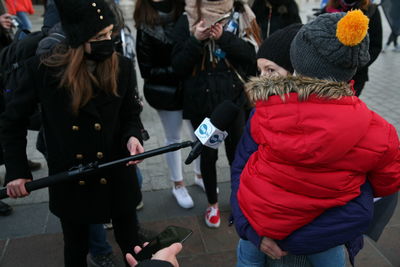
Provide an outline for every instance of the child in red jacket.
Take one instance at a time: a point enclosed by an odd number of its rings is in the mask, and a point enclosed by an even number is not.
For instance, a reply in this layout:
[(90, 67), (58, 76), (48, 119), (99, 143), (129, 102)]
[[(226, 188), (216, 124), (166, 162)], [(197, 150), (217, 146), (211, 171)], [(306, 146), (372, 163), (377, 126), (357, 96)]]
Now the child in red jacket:
[(291, 61), (298, 76), (270, 78), (255, 78), (247, 85), (249, 100), (256, 105), (256, 110), (251, 120), (251, 136), (258, 145), (258, 150), (251, 155), (240, 177), (240, 184), (238, 194), (239, 206), (258, 235), (276, 239), (283, 239), (297, 229), (308, 224), (328, 209), (344, 205), (360, 194), (360, 187), (368, 179), (372, 185), (376, 196), (385, 196), (398, 192), (400, 185), (400, 162), (399, 141), (395, 128), (374, 112), (368, 109), (364, 103), (354, 96), (354, 92), (348, 83), (358, 67), (367, 63), (369, 59), (367, 30), (368, 20), (360, 11), (352, 11), (347, 14), (339, 13), (322, 15), (302, 28), (293, 40), (291, 48)]

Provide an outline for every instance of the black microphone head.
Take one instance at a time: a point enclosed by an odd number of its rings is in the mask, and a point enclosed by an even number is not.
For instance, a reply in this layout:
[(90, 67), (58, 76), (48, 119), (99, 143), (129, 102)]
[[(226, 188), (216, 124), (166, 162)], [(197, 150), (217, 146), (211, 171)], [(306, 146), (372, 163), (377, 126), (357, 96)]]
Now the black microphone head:
[(210, 121), (216, 128), (222, 131), (225, 131), (232, 122), (233, 122), (237, 115), (240, 109), (236, 104), (229, 100), (225, 100), (225, 101), (216, 106), (211, 115)]

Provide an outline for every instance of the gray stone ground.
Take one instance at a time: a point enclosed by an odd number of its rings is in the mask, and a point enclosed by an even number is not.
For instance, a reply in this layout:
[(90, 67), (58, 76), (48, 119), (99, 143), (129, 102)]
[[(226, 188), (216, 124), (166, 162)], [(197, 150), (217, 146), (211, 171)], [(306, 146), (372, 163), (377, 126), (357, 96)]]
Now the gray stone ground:
[[(181, 266), (233, 266), (235, 261), (235, 245), (237, 241), (237, 236), (233, 228), (226, 225), (229, 214), (229, 169), (224, 151), (220, 149), (220, 159), (218, 163), (218, 178), (220, 190), (220, 204), (223, 211), (223, 220), (221, 228), (217, 230), (211, 230), (204, 227), (202, 215), (207, 203), (204, 193), (197, 187), (189, 186), (189, 190), (195, 202), (195, 207), (190, 210), (184, 210), (178, 207), (170, 192), (171, 184), (169, 180), (166, 162), (164, 156), (159, 156), (145, 160), (140, 166), (144, 177), (143, 187), (145, 208), (139, 212), (139, 217), (146, 227), (160, 231), (165, 225), (172, 224), (191, 226), (195, 233), (186, 244), (185, 248), (180, 257)], [(7, 199), (4, 201), (14, 206), (14, 213), (7, 217), (0, 217), (0, 267), (22, 266), (43, 267), (62, 266), (62, 238), (59, 224), (57, 220), (48, 210), (48, 197), (47, 190), (43, 189), (31, 193), (29, 197), (16, 200)], [(400, 65), (400, 53), (388, 51), (381, 54), (377, 60), (370, 68), (370, 80), (367, 84), (361, 97), (369, 107), (377, 112), (400, 129), (400, 87), (399, 83)], [(394, 216), (387, 226), (378, 244), (366, 238), (366, 246), (357, 258), (356, 266), (395, 266), (400, 267), (400, 261), (398, 255), (400, 251), (400, 208), (397, 208)], [(145, 142), (145, 149), (150, 150), (164, 145), (164, 137), (162, 128), (159, 118), (153, 109), (146, 105), (142, 114), (142, 120), (151, 137), (149, 141)], [(27, 153), (30, 159), (41, 162), (44, 166), (41, 170), (34, 172), (34, 177), (39, 178), (47, 175), (46, 164), (41, 154), (35, 150), (36, 132), (29, 132)], [(318, 2), (299, 0), (303, 23), (312, 12), (311, 8), (318, 7)], [(131, 17), (133, 5), (129, 0), (122, 0), (122, 6), (129, 25), (133, 28)], [(193, 175), (192, 166), (184, 166), (184, 178), (187, 185), (193, 185)], [(39, 29), (42, 22), (40, 15), (44, 12), (41, 7), (36, 7), (37, 14), (31, 17), (35, 29)], [(388, 37), (390, 30), (382, 12), (385, 41)], [(190, 151), (185, 148), (182, 152), (183, 160)], [(0, 169), (0, 177), (4, 176), (4, 165)], [(138, 72), (139, 89), (143, 83)], [(114, 240), (110, 237), (111, 242), (118, 255)], [(188, 134), (184, 133), (183, 140), (189, 140)]]

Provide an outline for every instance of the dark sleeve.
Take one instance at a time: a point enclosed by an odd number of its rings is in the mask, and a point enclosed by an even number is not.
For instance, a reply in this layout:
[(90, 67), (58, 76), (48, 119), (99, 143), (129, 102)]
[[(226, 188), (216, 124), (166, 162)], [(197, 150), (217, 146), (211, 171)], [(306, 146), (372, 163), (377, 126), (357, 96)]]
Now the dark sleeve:
[(133, 64), (128, 59), (123, 58), (119, 59), (125, 61), (123, 65), (128, 69), (126, 76), (128, 80), (128, 87), (122, 103), (120, 112), (122, 132), (122, 139), (123, 145), (127, 145), (126, 144), (129, 138), (133, 136), (137, 138), (141, 143), (143, 143), (141, 135), (142, 123), (141, 124), (140, 113), (142, 109), (139, 102), (138, 97), (135, 88), (135, 83), (134, 79), (135, 75)]
[(188, 21), (186, 15), (182, 15), (178, 20), (176, 24), (173, 32), (174, 46), (172, 53), (172, 67), (179, 75), (186, 76), (191, 74), (195, 65), (201, 60), (203, 46), (202, 43), (190, 35)]
[[(34, 77), (36, 77), (39, 65), (39, 58), (37, 57), (25, 62), (23, 67), (26, 71), (21, 77), (18, 87), (7, 91), (5, 96), (8, 100), (5, 111), (0, 118), (0, 137), (3, 150), (6, 171), (5, 184), (13, 180), (21, 178), (32, 179), (32, 175), (29, 167), (26, 153), (27, 139), (27, 129), (29, 122), (29, 117), (34, 111), (37, 104), (37, 98), (36, 85)], [(6, 95), (12, 95), (9, 97)]]
[(370, 18), (370, 20), (368, 32), (370, 40), (369, 49), (370, 56), (370, 60), (367, 65), (366, 67), (367, 67), (373, 63), (377, 58), (382, 50), (382, 25), (381, 16), (379, 10), (375, 5), (371, 8), (375, 8), (375, 12), (373, 14)]
[(174, 266), (170, 263), (166, 261), (156, 260), (146, 260), (141, 262), (135, 267), (172, 267)]
[(231, 194), (230, 201), (232, 213), (233, 221), (237, 232), (239, 236), (243, 239), (251, 241), (258, 249), (261, 242), (261, 236), (259, 236), (251, 226), (241, 210), (238, 202), (237, 195), (240, 183), (240, 176), (250, 156), (257, 150), (258, 146), (253, 139), (250, 133), (250, 120), (254, 113), (254, 109), (250, 115), (242, 136), (240, 141), (237, 147), (234, 160), (232, 164), (231, 171)]
[(296, 23), (302, 23), (299, 13), (299, 9), (297, 3), (294, 1), (292, 1), (288, 8), (289, 9), (288, 12), (289, 16), (286, 21), (286, 26)]
[(138, 63), (142, 78), (145, 79), (164, 81), (162, 80), (166, 79), (170, 80), (176, 78), (175, 72), (171, 66), (163, 67), (156, 67), (155, 60), (152, 55), (154, 54), (154, 50), (158, 48), (154, 46), (154, 39), (149, 35), (143, 31), (139, 29), (137, 32), (136, 50)]
[(226, 52), (226, 56), (229, 61), (234, 64), (239, 65), (245, 65), (249, 66), (256, 63), (255, 62), (256, 57), (255, 48), (251, 43), (244, 40), (236, 36), (230, 32), (224, 31), (219, 40), (216, 41), (220, 46), (223, 51)]
[(339, 245), (354, 241), (366, 232), (373, 216), (373, 194), (371, 185), (368, 182), (361, 186), (361, 195), (349, 202), (344, 206), (336, 207), (326, 211), (310, 223), (294, 232), (284, 240), (277, 241), (278, 245), (284, 250), (296, 255), (305, 255), (320, 252)]

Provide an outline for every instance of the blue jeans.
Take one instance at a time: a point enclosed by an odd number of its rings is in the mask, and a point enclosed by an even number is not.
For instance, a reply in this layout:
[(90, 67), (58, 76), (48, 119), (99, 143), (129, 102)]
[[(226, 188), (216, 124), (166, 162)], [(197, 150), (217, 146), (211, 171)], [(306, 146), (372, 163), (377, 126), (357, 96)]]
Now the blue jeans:
[(249, 241), (240, 239), (238, 244), (237, 251), (237, 263), (236, 267), (254, 267), (279, 266), (310, 266), (310, 264), (315, 267), (345, 267), (345, 255), (344, 251), (343, 246), (338, 246), (330, 249), (326, 251), (306, 256), (301, 256), (289, 255), (281, 258), (281, 260), (272, 260), (262, 252), (255, 246)]
[(138, 180), (139, 188), (142, 188), (143, 178), (142, 174), (138, 166), (136, 164), (136, 169), (135, 167), (136, 171), (137, 178)]
[(16, 14), (18, 18), (20, 23), (19, 28), (23, 29), (24, 30), (29, 30), (29, 32), (32, 28), (32, 25), (27, 13), (25, 12), (17, 12)]
[(91, 224), (89, 227), (89, 253), (93, 256), (104, 255), (108, 254), (112, 252), (112, 248), (108, 242), (107, 240), (106, 231), (103, 226), (103, 224)]

